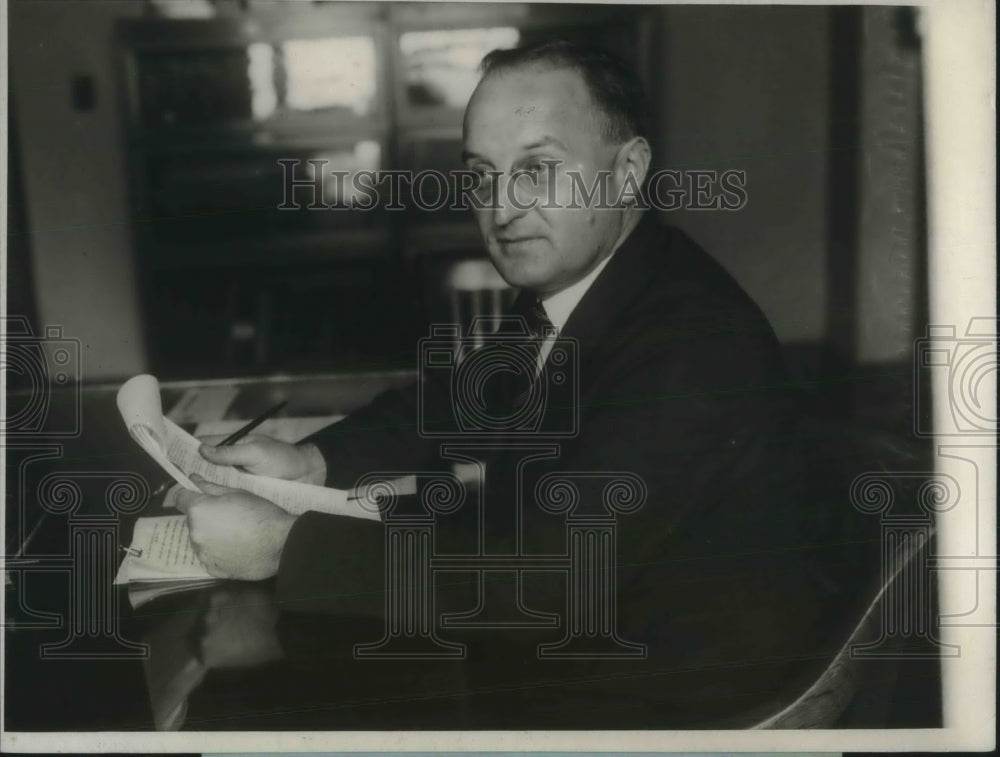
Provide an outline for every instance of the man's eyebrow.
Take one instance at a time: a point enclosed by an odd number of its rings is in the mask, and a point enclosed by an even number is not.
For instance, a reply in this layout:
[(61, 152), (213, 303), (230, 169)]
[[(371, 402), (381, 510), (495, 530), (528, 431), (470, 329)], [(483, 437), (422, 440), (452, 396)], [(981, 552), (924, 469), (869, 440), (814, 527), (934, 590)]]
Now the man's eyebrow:
[(490, 162), (484, 158), (480, 155), (469, 150), (463, 149), (461, 152), (461, 158), (462, 162), (467, 162), (473, 159), (481, 160), (485, 162)]
[[(568, 153), (568, 149), (564, 143), (555, 137), (546, 135), (522, 147), (521, 150), (528, 151), (546, 147), (556, 147)], [(463, 149), (461, 152), (461, 158), (462, 162), (467, 162), (470, 160), (477, 159), (489, 163), (490, 161), (478, 154), (469, 150)]]
[(568, 149), (564, 143), (555, 137), (546, 135), (528, 145), (524, 146), (523, 150), (531, 150), (543, 147), (549, 147), (554, 146), (564, 151), (568, 151)]

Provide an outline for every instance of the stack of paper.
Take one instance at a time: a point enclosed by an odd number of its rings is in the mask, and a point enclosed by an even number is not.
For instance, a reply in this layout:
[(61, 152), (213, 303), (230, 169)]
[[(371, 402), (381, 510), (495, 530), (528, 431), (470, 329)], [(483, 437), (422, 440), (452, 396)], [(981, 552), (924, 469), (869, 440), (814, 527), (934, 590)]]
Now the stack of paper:
[(115, 585), (139, 581), (176, 581), (213, 580), (212, 576), (196, 555), (191, 544), (185, 515), (139, 518), (136, 523), (132, 543), (114, 581)]

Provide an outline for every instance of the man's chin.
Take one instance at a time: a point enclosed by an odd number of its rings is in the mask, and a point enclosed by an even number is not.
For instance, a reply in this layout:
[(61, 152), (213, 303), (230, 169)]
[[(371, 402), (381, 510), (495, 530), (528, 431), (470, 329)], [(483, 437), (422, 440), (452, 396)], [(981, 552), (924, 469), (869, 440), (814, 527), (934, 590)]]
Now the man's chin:
[(501, 254), (492, 256), (494, 266), (505, 281), (511, 286), (517, 288), (535, 289), (544, 288), (551, 280), (553, 273), (542, 264), (544, 261), (539, 260), (537, 255), (529, 254)]
[(519, 267), (505, 267), (497, 266), (499, 272), (501, 276), (511, 287), (536, 291), (544, 289), (549, 282), (549, 277), (542, 272), (529, 270)]

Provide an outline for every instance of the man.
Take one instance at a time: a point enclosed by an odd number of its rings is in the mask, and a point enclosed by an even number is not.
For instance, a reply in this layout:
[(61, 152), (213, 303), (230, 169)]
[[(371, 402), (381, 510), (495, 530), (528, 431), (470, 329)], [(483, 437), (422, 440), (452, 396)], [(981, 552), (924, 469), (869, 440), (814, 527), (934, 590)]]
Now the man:
[[(774, 694), (794, 671), (788, 665), (812, 642), (823, 601), (795, 551), (804, 510), (794, 436), (794, 413), (783, 391), (786, 380), (778, 342), (760, 310), (725, 272), (681, 232), (659, 226), (636, 197), (650, 166), (639, 84), (623, 64), (609, 55), (567, 43), (550, 43), (487, 55), (483, 76), (465, 112), (463, 151), (467, 167), (480, 177), (475, 216), (491, 259), (505, 280), (522, 290), (516, 311), (548, 319), (560, 339), (573, 339), (578, 347), (577, 433), (559, 439), (558, 452), (519, 469), (517, 451), (486, 453), (487, 526), (457, 520), (452, 531), (482, 534), (495, 548), (555, 555), (566, 549), (566, 520), (541, 515), (531, 492), (546, 473), (626, 473), (641, 481), (647, 498), (640, 508), (617, 519), (618, 631), (624, 641), (644, 646), (644, 662), (597, 664), (581, 674), (588, 680), (644, 671), (683, 677), (661, 687), (652, 707), (707, 706), (720, 718)], [(205, 483), (205, 495), (182, 491), (175, 500), (187, 512), (194, 546), (210, 571), (220, 576), (255, 580), (277, 575), (278, 593), (289, 607), (348, 614), (380, 612), (384, 604), (384, 529), (380, 523), (309, 513), (296, 519), (261, 498)], [(441, 441), (418, 434), (416, 389), (390, 393), (296, 447), (258, 436), (228, 448), (204, 447), (201, 453), (212, 462), (242, 466), (250, 472), (347, 488), (371, 471), (422, 471), (435, 464)], [(516, 603), (537, 612), (565, 610), (565, 585), (533, 574), (514, 587)], [(581, 501), (600, 501), (600, 479), (578, 475)], [(489, 594), (481, 579), (468, 596), (441, 601), (454, 609)], [(606, 208), (580, 198), (602, 178), (606, 180)], [(448, 386), (423, 388), (447, 414)], [(538, 348), (543, 369), (554, 343), (550, 332)], [(696, 684), (680, 672), (697, 671)]]

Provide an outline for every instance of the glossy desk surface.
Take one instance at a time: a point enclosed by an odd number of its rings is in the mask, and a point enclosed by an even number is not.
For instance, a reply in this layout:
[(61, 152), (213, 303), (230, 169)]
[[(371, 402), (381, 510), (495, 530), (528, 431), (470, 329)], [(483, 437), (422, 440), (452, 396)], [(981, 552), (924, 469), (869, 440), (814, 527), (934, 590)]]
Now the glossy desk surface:
[[(272, 583), (226, 582), (157, 599), (133, 610), (124, 587), (110, 589), (115, 618), (96, 618), (78, 606), (102, 602), (94, 584), (106, 586), (121, 557), (95, 577), (74, 560), (74, 534), (95, 525), (127, 544), (136, 516), (162, 514), (162, 495), (151, 495), (167, 476), (129, 437), (115, 403), (116, 386), (55, 391), (45, 399), (44, 423), (8, 437), (6, 447), (6, 567), (10, 573), (5, 594), (6, 730), (125, 730), (163, 728), (218, 729), (336, 727), (382, 727), (386, 713), (366, 703), (375, 695), (364, 686), (345, 686), (345, 681), (372, 679), (370, 662), (363, 677), (350, 672), (352, 642), (378, 639), (379, 628), (359, 628), (357, 620), (281, 615), (272, 600)], [(233, 382), (239, 390), (225, 417), (248, 418), (287, 398), (286, 416), (347, 414), (383, 389), (412, 381), (412, 373), (396, 372)], [(39, 409), (36, 397), (13, 394), (8, 398), (9, 417)], [(164, 384), (162, 403), (167, 411), (191, 384)], [(442, 681), (442, 692), (462, 690), (455, 680)], [(382, 681), (383, 691), (407, 689), (393, 681)], [(383, 667), (409, 676), (397, 664)], [(190, 698), (188, 706), (180, 713), (178, 703)], [(68, 640), (74, 642), (61, 649), (49, 649)]]
[[(447, 659), (354, 659), (354, 645), (379, 641), (385, 632), (381, 621), (286, 613), (273, 600), (273, 583), (225, 582), (156, 599), (133, 609), (124, 587), (108, 588), (120, 558), (111, 542), (128, 543), (136, 516), (162, 514), (162, 496), (149, 496), (166, 476), (128, 436), (115, 405), (115, 386), (53, 392), (43, 410), (45, 423), (30, 433), (9, 435), (6, 448), (7, 544), (5, 724), (8, 731), (77, 731), (188, 730), (585, 729), (707, 727), (745, 727), (773, 713), (775, 701), (748, 702), (747, 710), (731, 721), (699, 723), (688, 711), (649, 708), (649, 691), (683, 686), (684, 670), (644, 672), (597, 681), (572, 663), (537, 666), (530, 632), (522, 644), (505, 648), (471, 637), (464, 657)], [(285, 398), (289, 417), (348, 413), (381, 390), (413, 380), (408, 373), (387, 373), (241, 382), (226, 417), (247, 419)], [(561, 701), (590, 687), (596, 693), (593, 707), (561, 706)], [(169, 409), (189, 385), (164, 385), (163, 408)], [(13, 395), (7, 399), (11, 414), (31, 404), (32, 397)], [(108, 545), (115, 556), (103, 563), (92, 556)]]

